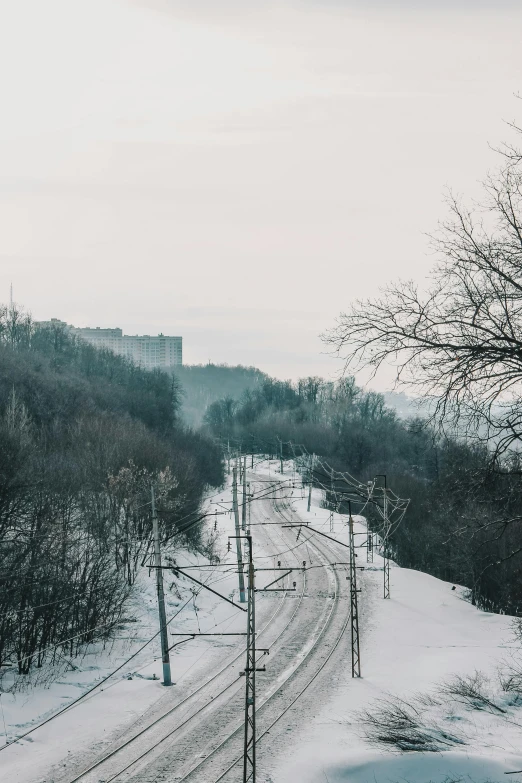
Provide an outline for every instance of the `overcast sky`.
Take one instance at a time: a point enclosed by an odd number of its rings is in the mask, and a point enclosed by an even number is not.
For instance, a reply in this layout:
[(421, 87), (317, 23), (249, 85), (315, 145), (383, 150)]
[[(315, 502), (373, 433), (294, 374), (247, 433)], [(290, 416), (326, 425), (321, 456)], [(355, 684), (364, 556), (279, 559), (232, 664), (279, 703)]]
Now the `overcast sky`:
[(39, 319), (57, 317), (79, 326), (120, 326), (126, 333), (182, 334), (186, 363), (210, 361), (251, 364), (285, 379), (311, 373), (333, 376), (339, 367), (324, 351), (318, 336), (353, 299), (375, 295), (380, 284), (397, 277), (424, 280), (432, 261), (425, 236), (445, 214), (444, 187), (476, 197), (479, 180), (496, 161), (487, 145), (510, 137), (503, 120), (521, 119), (522, 61), (520, 42), (522, 3), (497, 0), (419, 0), (408, 2), (353, 0), (73, 0), (0, 0), (0, 216), (0, 299), (7, 300), (12, 279), (16, 298)]

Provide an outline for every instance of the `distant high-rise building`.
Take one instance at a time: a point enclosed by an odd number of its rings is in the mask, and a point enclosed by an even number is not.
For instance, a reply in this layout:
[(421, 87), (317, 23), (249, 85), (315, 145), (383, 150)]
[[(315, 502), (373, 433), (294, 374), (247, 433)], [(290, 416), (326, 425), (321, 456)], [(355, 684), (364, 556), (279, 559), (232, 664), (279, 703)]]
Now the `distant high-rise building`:
[(93, 345), (97, 347), (107, 349), (134, 362), (138, 365), (147, 369), (161, 368), (165, 369), (170, 367), (182, 365), (182, 336), (166, 336), (161, 333), (157, 336), (143, 335), (123, 335), (121, 328), (104, 328), (96, 327), (76, 328), (56, 319), (46, 322), (40, 322), (41, 325), (59, 325)]

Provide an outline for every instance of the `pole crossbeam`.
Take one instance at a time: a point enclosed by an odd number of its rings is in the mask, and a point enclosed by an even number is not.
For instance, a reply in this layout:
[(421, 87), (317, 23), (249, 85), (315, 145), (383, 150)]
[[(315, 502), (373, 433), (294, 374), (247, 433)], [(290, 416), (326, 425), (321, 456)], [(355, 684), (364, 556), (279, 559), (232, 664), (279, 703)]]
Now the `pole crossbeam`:
[[(176, 566), (175, 571), (179, 574), (181, 574), (220, 598), (225, 601), (229, 603), (236, 608), (242, 611), (246, 611), (246, 609), (233, 601), (227, 597), (219, 593), (209, 586), (187, 573), (182, 569)], [(243, 574), (242, 568), (240, 572), (240, 578)]]
[(291, 573), (293, 569), (289, 569), (285, 571), (279, 576), (271, 582), (267, 584), (264, 588), (261, 588), (261, 590), (266, 590), (275, 584), (283, 579)]

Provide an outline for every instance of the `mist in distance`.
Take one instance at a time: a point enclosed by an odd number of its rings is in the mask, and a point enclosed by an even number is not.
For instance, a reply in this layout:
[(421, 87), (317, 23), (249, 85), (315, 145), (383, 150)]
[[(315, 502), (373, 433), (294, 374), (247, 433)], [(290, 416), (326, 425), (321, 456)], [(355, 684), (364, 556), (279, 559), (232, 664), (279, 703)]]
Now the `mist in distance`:
[[(17, 297), (39, 319), (56, 317), (79, 326), (119, 326), (127, 333), (183, 334), (186, 363), (213, 361), (254, 365), (282, 379), (311, 374), (335, 375), (341, 367), (326, 354), (318, 336), (353, 299), (375, 296), (379, 286), (399, 276), (424, 281), (433, 261), (425, 236), (445, 214), (443, 194), (446, 185), (471, 197), (480, 194), (478, 181), (496, 161), (488, 145), (510, 137), (503, 120), (516, 119), (520, 104), (514, 97), (520, 87), (519, 33), (522, 11), (518, 3), (296, 2), (257, 5), (253, 3), (98, 0), (83, 2), (23, 0), (4, 8), (0, 52), (4, 117), (0, 133), (0, 195), (3, 215), (0, 254), (0, 285), (6, 301), (12, 279)], [(379, 389), (389, 387), (391, 375), (373, 382)]]

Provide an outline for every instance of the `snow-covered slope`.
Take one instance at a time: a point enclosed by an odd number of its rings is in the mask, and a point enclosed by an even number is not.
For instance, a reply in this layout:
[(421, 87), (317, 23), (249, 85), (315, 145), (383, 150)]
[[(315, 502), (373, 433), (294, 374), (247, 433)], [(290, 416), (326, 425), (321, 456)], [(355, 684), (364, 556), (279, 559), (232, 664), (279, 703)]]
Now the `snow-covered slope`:
[[(4, 746), (6, 734), (9, 743), (53, 715), (86, 691), (101, 683), (92, 693), (68, 710), (0, 753), (0, 779), (28, 783), (47, 780), (46, 774), (49, 767), (57, 763), (66, 766), (65, 756), (84, 752), (95, 746), (103, 747), (105, 739), (121, 726), (128, 726), (163, 698), (166, 690), (161, 684), (162, 670), (159, 636), (146, 644), (158, 631), (158, 615), (154, 572), (143, 569), (135, 585), (134, 599), (126, 616), (132, 621), (122, 625), (115, 638), (104, 649), (100, 643), (86, 646), (85, 657), (64, 664), (61, 675), (53, 681), (47, 669), (14, 692), (5, 692), (1, 695), (0, 746)], [(174, 618), (168, 628), (179, 633), (197, 631), (243, 631), (243, 613), (190, 581), (165, 577), (165, 588), (167, 619)], [(180, 690), (185, 680), (216, 666), (223, 645), (217, 640), (200, 638), (171, 651), (172, 676)], [(200, 565), (201, 569), (191, 571), (197, 578), (212, 585), (213, 589), (234, 600), (238, 599), (237, 567), (233, 565), (216, 573), (209, 570), (207, 558), (180, 548), (175, 554), (178, 565)], [(229, 486), (208, 498), (208, 510), (211, 515), (206, 525), (210, 536), (217, 526), (218, 539), (216, 553), (227, 559), (227, 537), (234, 532), (231, 509), (231, 490)], [(136, 656), (105, 682), (104, 678), (141, 649)], [(6, 676), (4, 689), (11, 684)]]
[[(522, 660), (509, 617), (485, 613), (468, 604), (463, 588), (391, 564), (391, 598), (384, 601), (382, 561), (377, 553), (368, 565), (364, 546), (358, 550), (361, 622), (362, 679), (352, 679), (348, 662), (350, 646), (349, 625), (322, 675), (279, 723), (278, 730), (265, 734), (259, 744), (258, 783), (396, 783), (492, 783), (522, 779), (522, 774), (504, 775), (522, 769), (522, 696), (500, 687), (499, 668), (516, 665)], [(180, 698), (242, 649), (241, 641), (199, 638), (171, 653), (176, 690), (162, 688), (158, 639), (144, 648), (131, 662), (79, 704), (0, 754), (1, 780), (32, 783), (69, 778), (137, 726), (144, 715), (147, 723), (164, 712), (168, 698)], [(41, 685), (24, 693), (2, 695), (7, 734), (11, 740), (95, 684), (124, 661), (157, 631), (157, 613), (153, 574), (142, 573), (131, 614), (137, 620), (122, 627), (120, 636), (106, 651), (91, 646), (83, 660), (48, 687)], [(171, 629), (177, 631), (244, 631), (244, 614), (204, 590), (195, 595), (189, 581), (167, 580), (168, 617), (179, 612)], [(323, 493), (314, 489), (311, 513), (298, 479), (286, 489), (287, 510), (309, 525), (304, 536), (291, 529), (265, 528), (269, 535), (289, 538), (292, 557), (311, 559), (306, 543), (316, 540), (311, 527), (347, 543), (347, 518), (335, 514), (330, 534), (330, 513), (321, 507)], [(226, 596), (237, 600), (237, 576), (233, 554), (226, 552), (227, 537), (233, 533), (230, 487), (209, 500), (209, 511), (218, 511), (219, 552), (232, 566), (209, 577), (208, 560), (182, 550), (177, 555), (178, 561), (202, 566), (192, 573)], [(367, 741), (363, 711), (380, 716), (397, 704), (435, 748), (432, 752), (399, 753), (397, 746), (378, 746)], [(286, 464), (284, 477), (265, 462), (254, 469), (259, 488), (292, 476), (291, 464)], [(255, 514), (254, 538), (261, 540), (265, 522), (285, 521), (275, 513), (270, 518), (270, 499)], [(457, 675), (464, 684), (474, 682), (482, 697), (476, 699), (454, 689)], [(259, 600), (260, 622), (268, 621), (274, 603)], [(364, 519), (356, 518), (357, 541), (364, 542)], [(255, 557), (266, 565), (267, 556), (258, 542)], [(259, 586), (274, 576), (272, 572), (258, 572)], [(339, 547), (339, 562), (346, 561), (347, 550)], [(266, 665), (275, 668), (277, 649)], [(214, 520), (209, 519), (209, 533), (214, 530)], [(303, 598), (303, 612), (311, 598)]]
[[(307, 723), (298, 742), (289, 747), (286, 759), (273, 779), (274, 783), (308, 782), (351, 783), (450, 783), (454, 781), (480, 783), (522, 779), (522, 774), (503, 774), (522, 769), (522, 715), (522, 698), (501, 689), (498, 671), (513, 666), (522, 668), (522, 651), (513, 634), (512, 618), (480, 611), (465, 600), (465, 590), (425, 574), (391, 565), (391, 599), (383, 600), (383, 575), (381, 558), (375, 554), (374, 563), (367, 566), (365, 550), (360, 550), (359, 565), (367, 567), (361, 576), (362, 637), (362, 679), (352, 681), (349, 670), (340, 675), (337, 698)], [(401, 753), (394, 748), (379, 748), (367, 743), (361, 711), (378, 713), (384, 701), (396, 704), (396, 695), (417, 711), (418, 722), (436, 737), (441, 731), (457, 738), (462, 744), (445, 746), (441, 741), (439, 752)], [(473, 676), (478, 671), (484, 674), (482, 689), (495, 706), (474, 705), (461, 696), (441, 693), (445, 684), (454, 683), (455, 677)], [(326, 531), (329, 512), (319, 508), (321, 495), (314, 489), (315, 508), (312, 525)], [(335, 515), (335, 537), (347, 541), (345, 521)], [(305, 517), (304, 500), (295, 503)], [(356, 524), (356, 532), (364, 532), (364, 525)]]

